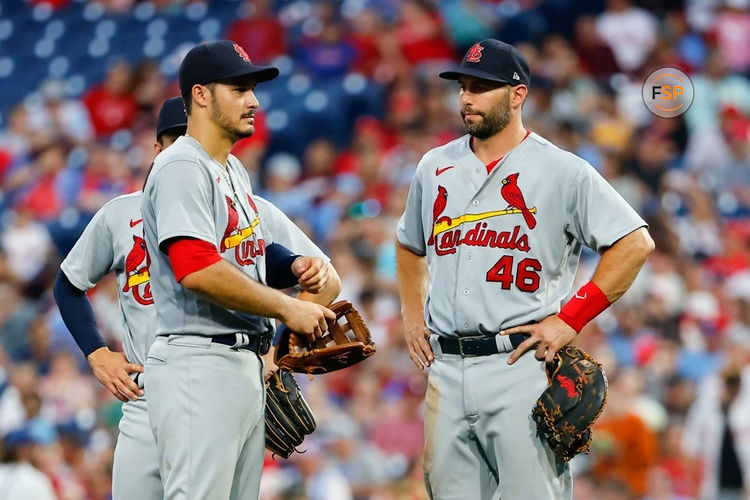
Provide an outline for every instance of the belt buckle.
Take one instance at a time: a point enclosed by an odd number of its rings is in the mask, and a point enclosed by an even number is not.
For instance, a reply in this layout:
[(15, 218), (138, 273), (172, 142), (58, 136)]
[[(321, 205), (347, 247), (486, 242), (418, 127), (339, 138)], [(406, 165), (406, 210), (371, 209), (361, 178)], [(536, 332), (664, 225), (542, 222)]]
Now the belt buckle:
[(459, 338), (458, 341), (459, 353), (462, 357), (466, 357), (468, 355), (464, 352), (464, 348), (463, 344), (464, 340), (463, 338)]

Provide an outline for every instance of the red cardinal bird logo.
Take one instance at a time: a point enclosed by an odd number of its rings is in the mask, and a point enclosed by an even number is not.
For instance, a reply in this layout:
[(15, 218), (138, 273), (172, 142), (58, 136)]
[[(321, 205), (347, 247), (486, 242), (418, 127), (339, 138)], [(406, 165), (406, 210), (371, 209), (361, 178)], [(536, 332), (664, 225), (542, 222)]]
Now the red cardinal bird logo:
[(438, 186), (438, 192), (433, 205), (433, 223), (430, 237), (428, 240), (428, 245), (432, 245), (434, 242), (434, 227), (438, 222), (445, 221), (450, 222), (450, 218), (446, 216), (438, 219), (447, 206), (448, 193), (446, 188), (442, 186)]
[[(138, 274), (144, 270), (148, 269), (150, 263), (150, 259), (147, 250), (145, 240), (139, 236), (133, 235), (134, 243), (126, 258), (125, 266), (126, 276), (125, 284), (123, 288), (123, 292), (128, 292), (130, 288), (127, 278), (134, 274)], [(146, 265), (142, 267), (139, 265), (146, 259)]]
[(534, 215), (529, 210), (527, 206), (522, 193), (517, 183), (518, 173), (513, 173), (502, 180), (501, 195), (510, 207), (520, 210), (529, 229), (534, 229), (536, 222)]
[(239, 216), (237, 211), (234, 207), (234, 202), (227, 196), (225, 196), (226, 206), (227, 204), (228, 218), (227, 227), (221, 240), (220, 247), (221, 252), (223, 252), (227, 249), (225, 243), (226, 238), (228, 237), (238, 230), (239, 226)]
[(571, 379), (567, 377), (559, 374), (556, 378), (560, 384), (567, 392), (567, 396), (571, 398), (578, 397), (579, 395), (574, 383)]

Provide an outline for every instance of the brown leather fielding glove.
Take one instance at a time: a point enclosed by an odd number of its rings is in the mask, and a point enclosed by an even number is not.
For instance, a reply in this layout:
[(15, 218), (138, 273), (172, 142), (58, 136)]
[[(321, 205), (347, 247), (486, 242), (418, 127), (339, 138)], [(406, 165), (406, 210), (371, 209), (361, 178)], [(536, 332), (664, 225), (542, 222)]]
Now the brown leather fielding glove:
[(531, 415), (536, 422), (538, 432), (562, 460), (567, 462), (580, 452), (588, 453), (591, 439), (591, 428), (605, 407), (607, 392), (607, 379), (601, 365), (582, 349), (569, 345), (562, 348), (556, 355), (554, 363), (547, 364), (548, 387), (538, 399)]
[(328, 331), (323, 337), (311, 342), (304, 335), (294, 332), (287, 328), (282, 331), (275, 353), (275, 362), (277, 366), (295, 372), (311, 374), (321, 374), (346, 368), (357, 363), (374, 354), (376, 350), (368, 329), (357, 310), (347, 301), (339, 301), (329, 307), (336, 315), (336, 320), (328, 323)]

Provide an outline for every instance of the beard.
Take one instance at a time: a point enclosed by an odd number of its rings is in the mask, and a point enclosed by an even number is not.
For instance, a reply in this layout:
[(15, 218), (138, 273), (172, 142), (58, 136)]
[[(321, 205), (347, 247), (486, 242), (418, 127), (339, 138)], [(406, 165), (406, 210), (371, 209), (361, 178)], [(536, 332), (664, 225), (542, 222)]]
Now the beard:
[[(215, 95), (212, 92), (211, 99), (212, 103), (210, 115), (211, 120), (219, 126), (233, 143), (241, 139), (251, 136), (254, 132), (254, 127), (252, 126), (246, 129), (240, 129), (234, 124), (233, 124), (231, 119), (220, 107)], [(243, 119), (253, 115), (251, 111), (240, 116)]]
[(465, 116), (470, 109), (466, 108), (461, 110), (461, 116), (464, 122), (465, 129), (468, 134), (481, 140), (487, 139), (504, 130), (508, 125), (512, 119), (510, 104), (510, 93), (507, 93), (505, 99), (501, 99), (498, 103), (485, 112), (481, 112), (471, 109), (471, 113), (478, 114), (483, 118), (480, 122), (471, 124), (466, 122)]

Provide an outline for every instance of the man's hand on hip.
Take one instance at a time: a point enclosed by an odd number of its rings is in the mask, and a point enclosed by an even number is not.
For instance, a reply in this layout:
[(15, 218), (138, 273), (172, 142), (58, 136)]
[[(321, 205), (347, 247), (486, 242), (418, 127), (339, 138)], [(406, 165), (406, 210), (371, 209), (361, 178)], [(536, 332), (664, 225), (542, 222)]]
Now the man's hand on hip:
[(430, 333), (423, 320), (419, 321), (412, 321), (404, 320), (403, 325), (405, 338), (409, 351), (410, 357), (418, 369), (423, 370), (425, 366), (429, 367), (434, 358), (432, 350), (428, 340)]
[(536, 351), (535, 356), (539, 361), (544, 360), (548, 363), (552, 362), (559, 349), (573, 341), (578, 334), (575, 330), (556, 315), (551, 315), (538, 323), (523, 325), (503, 330), (499, 333), (502, 335), (521, 334), (527, 334), (531, 336), (522, 342), (513, 352), (508, 360), (508, 364), (513, 364), (522, 354), (536, 346)]
[(145, 392), (129, 377), (131, 373), (144, 373), (144, 367), (128, 362), (123, 352), (112, 352), (106, 347), (102, 347), (89, 354), (87, 359), (95, 377), (104, 386), (116, 397), (122, 401), (135, 400)]

